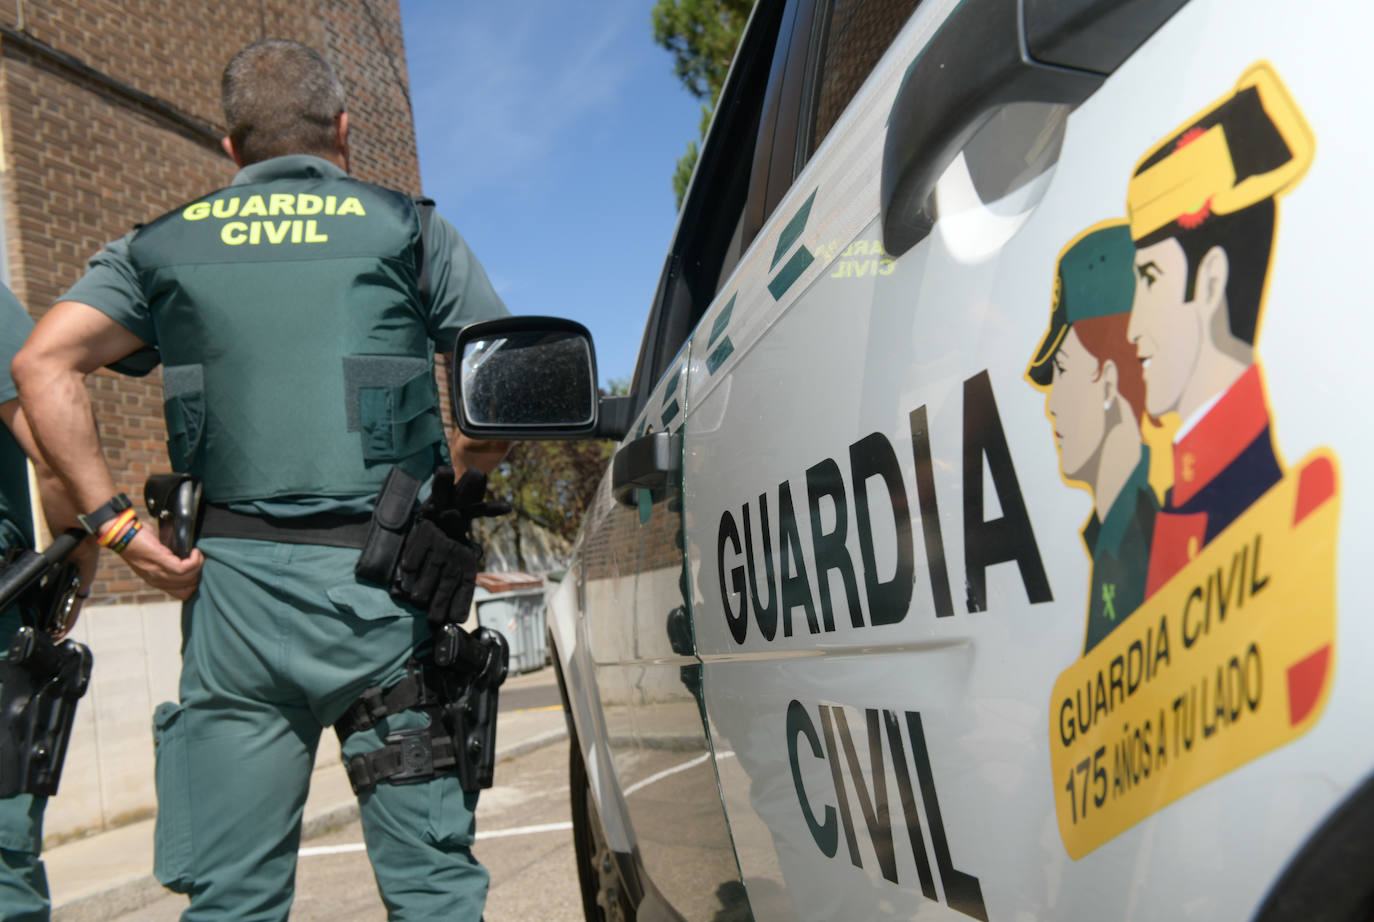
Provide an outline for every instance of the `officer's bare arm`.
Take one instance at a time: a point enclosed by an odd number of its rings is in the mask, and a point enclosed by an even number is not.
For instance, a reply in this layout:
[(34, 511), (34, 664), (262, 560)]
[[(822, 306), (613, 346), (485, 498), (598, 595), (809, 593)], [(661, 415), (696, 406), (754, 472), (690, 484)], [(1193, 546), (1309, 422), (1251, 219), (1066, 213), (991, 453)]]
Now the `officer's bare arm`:
[[(449, 447), (456, 479), (461, 477), (468, 468), (475, 468), (489, 475), (508, 453), (513, 443), (508, 441), (482, 441), (469, 438), (455, 427), (449, 433)], [(442, 374), (448, 378), (451, 374), (451, 358), (448, 352), (441, 354)]]
[(80, 509), (95, 510), (116, 492), (116, 486), (100, 450), (99, 439), (84, 381), (85, 375), (142, 347), (142, 342), (107, 316), (88, 305), (67, 301), (56, 304), (39, 322), (11, 366), (23, 409), (38, 446)]
[(472, 439), (462, 433), (455, 428), (450, 437), (450, 448), (456, 477), (460, 477), (468, 468), (475, 468), (489, 474), (505, 457), (514, 443), (507, 441), (481, 441)]
[[(84, 379), (89, 372), (129, 355), (144, 345), (136, 336), (95, 308), (78, 302), (66, 301), (56, 303), (38, 323), (11, 366), (22, 409), (38, 448), (79, 510), (96, 510), (118, 490), (103, 455)], [(185, 561), (174, 556), (146, 528), (135, 537), (123, 554), (125, 561), (148, 583), (184, 600), (194, 592), (203, 558), (198, 551)]]

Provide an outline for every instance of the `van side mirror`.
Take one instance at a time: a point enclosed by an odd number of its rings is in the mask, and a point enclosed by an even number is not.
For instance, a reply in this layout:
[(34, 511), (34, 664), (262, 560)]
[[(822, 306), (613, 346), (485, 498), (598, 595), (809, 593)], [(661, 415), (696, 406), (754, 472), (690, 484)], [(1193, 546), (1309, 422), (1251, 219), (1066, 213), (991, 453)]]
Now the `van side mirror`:
[(599, 398), (594, 350), (590, 334), (581, 324), (561, 318), (517, 316), (470, 324), (459, 333), (453, 357), (451, 391), (455, 418), (461, 431), (474, 438), (538, 440), (585, 438), (598, 435)]

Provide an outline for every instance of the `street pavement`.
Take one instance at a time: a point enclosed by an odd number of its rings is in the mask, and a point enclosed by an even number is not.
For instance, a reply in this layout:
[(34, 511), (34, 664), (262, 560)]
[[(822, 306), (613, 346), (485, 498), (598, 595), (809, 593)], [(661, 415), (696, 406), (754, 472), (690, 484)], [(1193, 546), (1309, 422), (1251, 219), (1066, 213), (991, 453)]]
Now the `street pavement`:
[[(553, 668), (509, 678), (501, 690), (497, 742), (496, 786), (484, 792), (479, 803), (477, 856), (493, 873), (488, 918), (577, 919), (581, 917), (568, 811), (566, 730)], [(95, 922), (178, 919), (186, 899), (163, 890), (151, 876), (153, 820), (147, 819), (49, 849), (44, 856), (53, 899), (53, 922)], [(356, 803), (341, 765), (329, 764), (316, 769), (306, 807), (293, 920), (369, 920), (385, 918), (361, 842)], [(563, 878), (561, 890), (551, 884)]]

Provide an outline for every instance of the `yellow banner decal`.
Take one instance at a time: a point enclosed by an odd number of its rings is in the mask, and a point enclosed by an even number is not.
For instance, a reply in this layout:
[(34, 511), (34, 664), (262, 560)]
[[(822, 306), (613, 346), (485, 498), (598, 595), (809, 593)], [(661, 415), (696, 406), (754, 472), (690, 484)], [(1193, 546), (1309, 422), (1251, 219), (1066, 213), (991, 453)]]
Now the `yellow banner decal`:
[(1054, 687), (1050, 710), (1051, 757), (1059, 827), (1068, 854), (1078, 859), (1151, 814), (1235, 768), (1302, 735), (1319, 717), (1331, 684), (1336, 622), (1335, 601), (1339, 500), (1335, 457), (1323, 448), (1311, 454), (1209, 544), (1097, 646), (1061, 674)]

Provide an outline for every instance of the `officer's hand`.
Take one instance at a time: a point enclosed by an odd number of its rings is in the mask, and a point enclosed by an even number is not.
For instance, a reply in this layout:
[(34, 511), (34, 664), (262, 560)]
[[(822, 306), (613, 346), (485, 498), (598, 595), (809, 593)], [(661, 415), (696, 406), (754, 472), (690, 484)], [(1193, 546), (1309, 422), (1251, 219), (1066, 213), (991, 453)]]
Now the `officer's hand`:
[(179, 558), (160, 542), (153, 530), (144, 527), (133, 539), (121, 555), (124, 561), (150, 586), (162, 590), (183, 601), (190, 598), (197, 589), (204, 557), (200, 549), (193, 549), (191, 555), (185, 559)]

